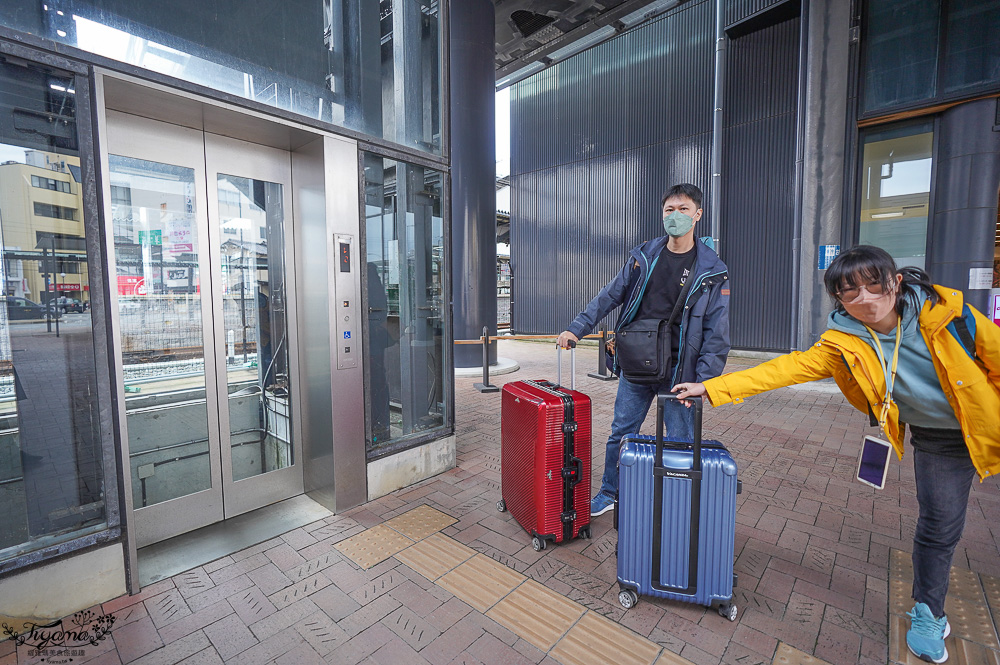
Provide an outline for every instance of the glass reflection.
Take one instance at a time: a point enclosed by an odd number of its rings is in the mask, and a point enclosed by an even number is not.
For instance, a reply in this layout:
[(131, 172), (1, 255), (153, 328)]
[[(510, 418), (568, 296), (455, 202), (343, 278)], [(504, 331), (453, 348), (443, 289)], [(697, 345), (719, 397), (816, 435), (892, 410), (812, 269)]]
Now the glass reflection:
[(226, 346), (229, 421), (233, 476), (236, 481), (292, 465), (291, 418), (285, 283), (282, 185), (274, 183), (221, 174), (217, 177), (221, 254), (221, 286)]
[(212, 479), (209, 446), (200, 274), (201, 260), (197, 236), (194, 169), (110, 154), (109, 159), (115, 256), (114, 265), (118, 296), (133, 500), (137, 509), (210, 488)]
[(933, 145), (932, 123), (891, 128), (868, 134), (865, 138), (863, 154), (860, 229), (859, 242), (882, 247), (893, 256), (899, 266), (925, 267)]
[(440, 0), (295, 0), (269, 8), (266, 13), (240, 10), (218, 0), (179, 0), (169, 3), (104, 2), (96, 0), (6, 0), (0, 4), (0, 24), (122, 62), (433, 153), (440, 153), (442, 44)]
[(368, 352), (371, 401), (369, 451), (375, 451), (394, 440), (445, 424), (443, 341), (444, 319), (442, 259), (441, 174), (431, 169), (365, 154), (365, 200), (367, 255)]
[(24, 64), (0, 63), (0, 106), (7, 119), (0, 124), (0, 273), (6, 307), (0, 307), (0, 561), (106, 527), (106, 518), (93, 334), (89, 305), (90, 293), (75, 113), (74, 77)]

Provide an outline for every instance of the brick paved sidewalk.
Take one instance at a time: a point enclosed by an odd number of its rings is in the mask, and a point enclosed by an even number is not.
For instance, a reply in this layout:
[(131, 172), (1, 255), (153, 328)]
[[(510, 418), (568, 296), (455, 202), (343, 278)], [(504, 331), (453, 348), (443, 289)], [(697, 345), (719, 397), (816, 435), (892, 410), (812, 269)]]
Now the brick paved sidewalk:
[[(905, 577), (917, 509), (910, 460), (891, 465), (886, 490), (876, 491), (852, 480), (857, 449), (867, 419), (846, 403), (834, 386), (824, 383), (775, 391), (738, 405), (706, 410), (705, 432), (731, 448), (745, 489), (738, 499), (736, 542), (739, 618), (732, 623), (707, 608), (644, 598), (626, 613), (617, 602), (615, 543), (611, 512), (594, 519), (592, 538), (533, 552), (524, 530), (494, 507), (499, 497), (499, 394), (479, 395), (471, 386), (477, 379), (456, 380), (458, 467), (433, 479), (145, 588), (140, 595), (112, 600), (94, 611), (116, 612), (113, 636), (72, 661), (98, 664), (237, 663), (330, 664), (575, 663), (568, 632), (540, 641), (534, 632), (508, 629), (497, 620), (516, 626), (516, 612), (474, 607), (457, 596), (467, 593), (444, 579), (435, 583), (404, 551), (364, 570), (335, 546), (424, 504), (458, 520), (432, 538), (456, 541), (510, 569), (515, 581), (553, 591), (573, 602), (561, 605), (597, 636), (614, 632), (601, 616), (626, 628), (637, 643), (651, 644), (656, 663), (738, 664), (816, 662), (875, 665), (906, 656), (888, 651), (892, 630), (898, 643), (900, 593), (908, 598)], [(957, 608), (988, 637), (969, 638), (950, 662), (1000, 663), (994, 620), (1000, 609), (1000, 493), (994, 478), (973, 488), (965, 536), (955, 556)], [(594, 402), (594, 488), (599, 485), (616, 384), (586, 378), (596, 366), (596, 349), (579, 349), (577, 388), (589, 393)], [(549, 344), (500, 342), (500, 355), (519, 360), (521, 371), (494, 378), (493, 383), (555, 376), (555, 352)], [(7, 641), (0, 643), (0, 665), (41, 662)], [(753, 361), (733, 359), (730, 370), (751, 365)], [(652, 413), (642, 431), (652, 434)], [(545, 648), (560, 636), (564, 639), (551, 650)]]

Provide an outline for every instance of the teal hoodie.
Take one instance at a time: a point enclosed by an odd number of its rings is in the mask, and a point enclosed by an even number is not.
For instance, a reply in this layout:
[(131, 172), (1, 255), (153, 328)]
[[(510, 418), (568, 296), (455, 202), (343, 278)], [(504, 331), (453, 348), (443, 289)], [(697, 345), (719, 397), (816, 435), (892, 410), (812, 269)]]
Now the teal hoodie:
[[(902, 336), (892, 397), (899, 407), (900, 421), (920, 427), (943, 429), (961, 429), (953, 410), (942, 389), (927, 345), (919, 329), (918, 317), (927, 296), (911, 292), (906, 295), (907, 303), (902, 318)], [(875, 350), (875, 343), (863, 324), (844, 312), (834, 311), (829, 315), (828, 324), (830, 328), (864, 339)], [(883, 358), (890, 365), (896, 339), (895, 329), (887, 335), (876, 333), (881, 345)], [(889, 367), (885, 367), (886, 383), (889, 378)]]

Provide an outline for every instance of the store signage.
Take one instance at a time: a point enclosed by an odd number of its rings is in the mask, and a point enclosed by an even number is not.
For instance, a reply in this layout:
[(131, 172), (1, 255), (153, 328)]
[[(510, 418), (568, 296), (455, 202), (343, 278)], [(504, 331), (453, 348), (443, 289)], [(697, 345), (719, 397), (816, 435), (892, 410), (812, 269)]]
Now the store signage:
[(80, 291), (82, 286), (78, 283), (55, 283), (49, 285), (49, 291)]
[(995, 324), (1000, 325), (1000, 293), (995, 295), (991, 296), (991, 301), (992, 319)]
[(141, 276), (117, 276), (118, 291), (119, 295), (130, 296), (143, 296), (147, 295), (145, 278)]

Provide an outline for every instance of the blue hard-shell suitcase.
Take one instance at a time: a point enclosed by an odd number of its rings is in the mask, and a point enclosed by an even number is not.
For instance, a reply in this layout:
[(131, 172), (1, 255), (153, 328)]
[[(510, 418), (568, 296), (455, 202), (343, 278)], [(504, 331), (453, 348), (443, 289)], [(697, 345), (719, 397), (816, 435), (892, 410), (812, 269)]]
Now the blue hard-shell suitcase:
[(683, 408), (672, 393), (658, 395), (656, 437), (634, 435), (623, 438), (619, 461), (619, 492), (615, 512), (615, 524), (618, 531), (618, 563), (619, 601), (625, 609), (631, 609), (642, 595), (718, 607), (719, 613), (734, 622), (738, 611), (732, 600), (736, 579), (733, 575), (736, 498), (741, 489), (736, 464), (724, 446), (716, 441), (701, 441), (702, 404), (700, 399), (692, 399), (694, 411), (694, 441), (663, 441), (663, 410), (666, 402), (673, 402), (669, 408)]

